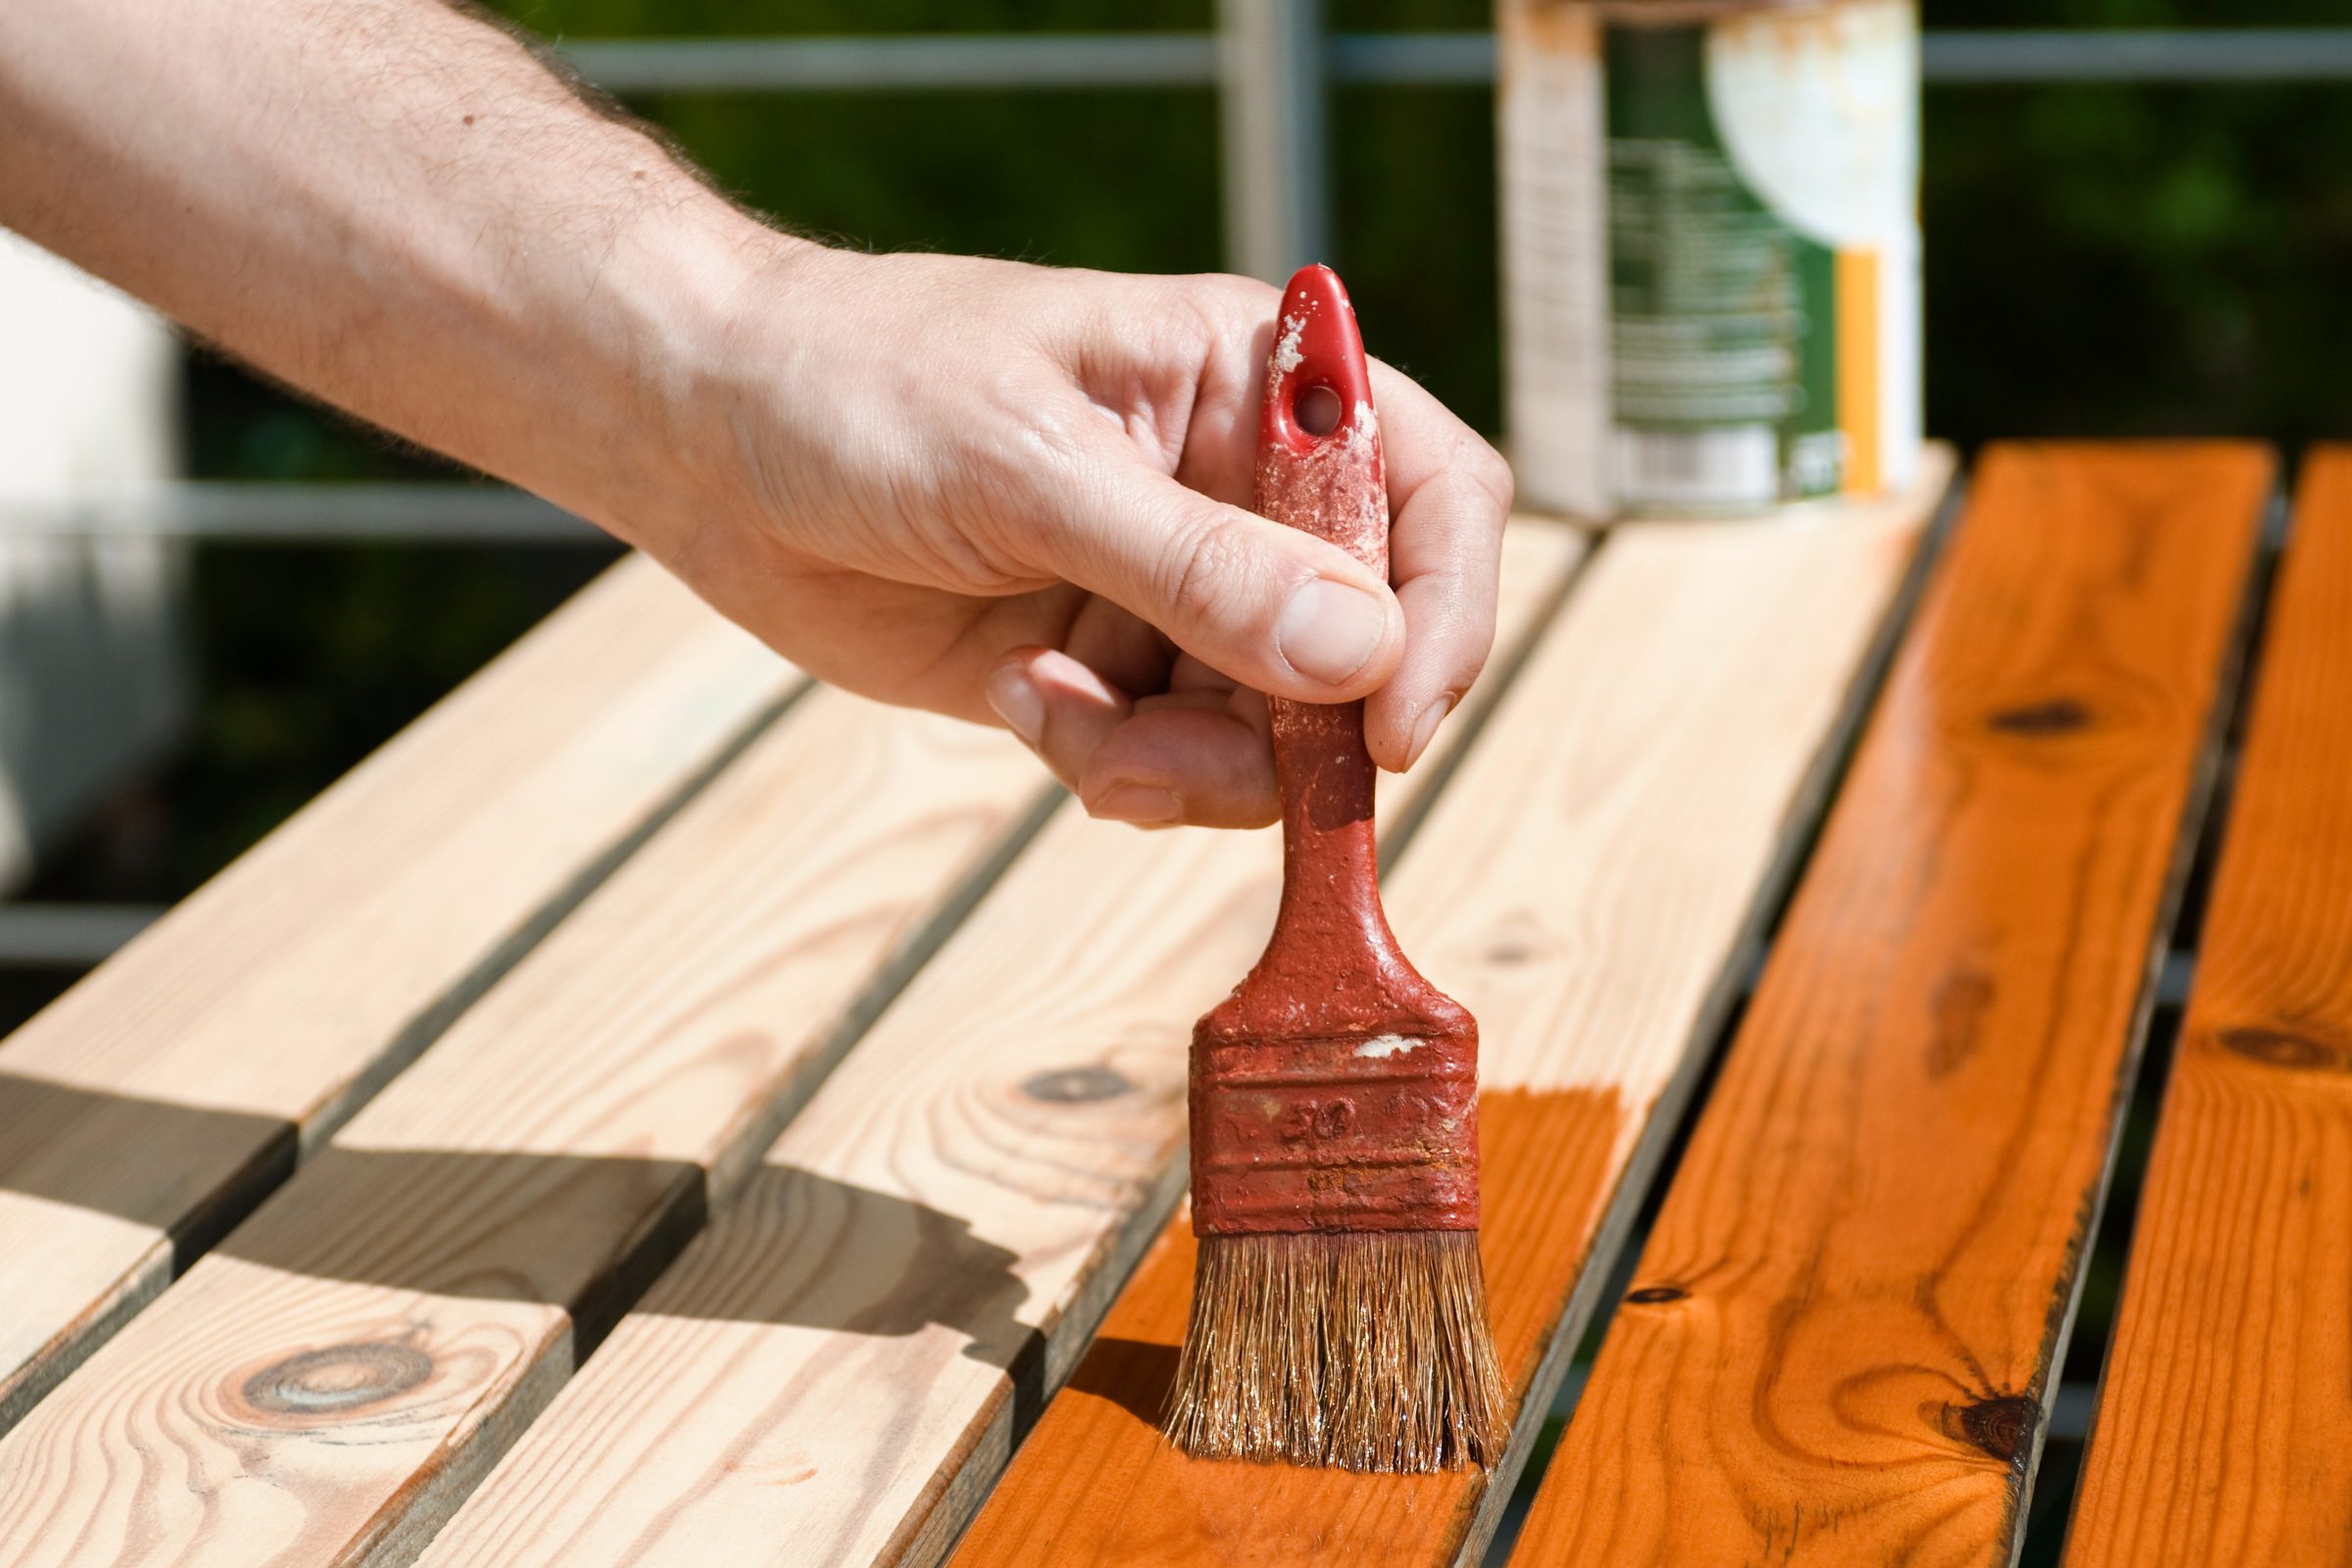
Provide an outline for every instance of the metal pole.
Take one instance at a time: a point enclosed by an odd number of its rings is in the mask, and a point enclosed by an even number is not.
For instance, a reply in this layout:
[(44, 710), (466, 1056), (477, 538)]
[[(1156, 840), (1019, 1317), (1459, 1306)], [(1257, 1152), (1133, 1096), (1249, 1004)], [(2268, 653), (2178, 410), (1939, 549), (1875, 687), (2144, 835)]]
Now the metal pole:
[(418, 543), (533, 543), (603, 545), (611, 540), (584, 521), (535, 497), (503, 486), (430, 482), (340, 483), (201, 481), (88, 489), (65, 496), (19, 499), (0, 494), (0, 543), (13, 537), (182, 538), (240, 543), (353, 542), (366, 539)]
[(1279, 283), (1307, 262), (1329, 260), (1325, 34), (1320, 0), (1219, 0), (1220, 72), (1228, 266), (1234, 270)]
[(23, 967), (87, 968), (102, 961), (165, 912), (162, 906), (28, 904), (0, 905), (0, 968)]

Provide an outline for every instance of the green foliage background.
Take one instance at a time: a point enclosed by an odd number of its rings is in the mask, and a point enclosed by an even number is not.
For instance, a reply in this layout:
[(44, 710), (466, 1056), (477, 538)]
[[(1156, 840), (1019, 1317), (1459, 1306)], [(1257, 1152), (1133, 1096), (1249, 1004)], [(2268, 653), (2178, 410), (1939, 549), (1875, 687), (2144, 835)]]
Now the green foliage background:
[[(1930, 427), (1966, 445), (2004, 435), (2246, 433), (2296, 444), (2352, 427), (2341, 345), (2351, 341), (2352, 86), (1931, 88), (1924, 117)], [(635, 102), (750, 206), (853, 244), (965, 251), (1113, 269), (1207, 270), (1221, 258), (1215, 104), (1204, 90), (848, 95), (672, 94)], [(169, 898), (221, 862), (551, 607), (600, 563), (594, 552), (371, 548), (208, 549), (197, 557), (197, 627), (206, 699), (193, 748), (160, 800), (174, 831), (145, 837), (154, 850), (80, 879)], [(1335, 95), (1336, 250), (1380, 351), (1488, 430), (1500, 418), (1492, 109), (1483, 89), (1348, 88)], [(502, 0), (515, 21), (556, 39), (634, 35), (1200, 28), (1214, 23), (1209, 0)], [(444, 473), (438, 465), (265, 386), (228, 364), (200, 358), (187, 374), (191, 465), (204, 477), (343, 478)], [(2352, 0), (1929, 0), (1928, 26), (2308, 25), (2352, 23)], [(1332, 25), (1361, 29), (1477, 27), (1491, 20), (1484, 0), (1332, 0)]]

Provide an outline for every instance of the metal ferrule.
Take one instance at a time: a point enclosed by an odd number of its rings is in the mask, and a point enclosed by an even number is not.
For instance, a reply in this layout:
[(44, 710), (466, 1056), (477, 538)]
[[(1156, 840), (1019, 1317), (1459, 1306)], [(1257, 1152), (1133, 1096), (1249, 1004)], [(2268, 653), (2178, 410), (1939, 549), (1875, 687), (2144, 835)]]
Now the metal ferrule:
[(1195, 1039), (1191, 1083), (1194, 1228), (1200, 1235), (1393, 1230), (1473, 1230), (1479, 1225), (1476, 1104), (1476, 1033), (1413, 1037), (1402, 1034), (1272, 1041)]

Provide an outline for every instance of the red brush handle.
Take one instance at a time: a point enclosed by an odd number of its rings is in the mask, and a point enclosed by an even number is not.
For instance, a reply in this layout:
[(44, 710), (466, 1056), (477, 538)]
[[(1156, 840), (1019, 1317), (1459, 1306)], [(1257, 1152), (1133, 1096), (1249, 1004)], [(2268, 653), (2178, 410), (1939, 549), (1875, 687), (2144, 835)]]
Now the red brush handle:
[[(1475, 1024), (1464, 1009), (1422, 978), (1401, 953), (1382, 910), (1377, 882), (1373, 765), (1364, 745), (1361, 702), (1328, 706), (1274, 699), (1271, 705), (1275, 759), (1284, 807), (1284, 884), (1275, 931), (1251, 975), (1196, 1027), (1191, 1091), (1195, 1229), (1204, 1235), (1345, 1230), (1467, 1229), (1477, 1227)], [(1260, 426), (1254, 508), (1265, 516), (1333, 541), (1386, 576), (1388, 510), (1381, 447), (1361, 340), (1344, 287), (1328, 268), (1308, 267), (1293, 277), (1279, 313)]]
[[(1388, 514), (1382, 450), (1359, 330), (1343, 285), (1331, 269), (1311, 265), (1294, 276), (1281, 304), (1261, 413), (1253, 506), (1260, 514), (1335, 543), (1385, 578), (1388, 570)], [(1363, 740), (1363, 704), (1316, 705), (1277, 698), (1270, 701), (1274, 753), (1284, 810), (1285, 887), (1274, 941), (1261, 967), (1328, 973), (1396, 953), (1378, 895), (1374, 803), (1375, 769)]]

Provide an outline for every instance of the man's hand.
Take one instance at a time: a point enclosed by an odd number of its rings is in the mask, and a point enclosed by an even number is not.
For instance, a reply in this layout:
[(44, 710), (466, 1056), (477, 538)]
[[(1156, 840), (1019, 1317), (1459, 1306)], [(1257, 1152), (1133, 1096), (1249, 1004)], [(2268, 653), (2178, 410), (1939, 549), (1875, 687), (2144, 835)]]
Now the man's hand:
[(1096, 813), (1145, 823), (1261, 824), (1277, 810), (1261, 692), (1325, 703), (1369, 695), (1366, 735), (1378, 761), (1405, 768), (1479, 671), (1492, 638), (1497, 550), (1510, 480), (1494, 453), (1405, 376), (1374, 368), (1392, 492), (1394, 591), (1340, 549), (1247, 513), (1275, 289), (1232, 277), (1132, 277), (948, 258), (861, 256), (807, 248), (753, 288), (734, 340), (739, 372), (727, 417), (737, 447), (692, 530), (661, 555), (718, 607), (823, 678), (887, 700), (1003, 721), (1029, 742)]
[(883, 699), (1007, 724), (1100, 813), (1141, 822), (1261, 823), (1276, 809), (1260, 691), (1317, 702), (1368, 697), (1367, 740), (1383, 766), (1406, 767), (1479, 670), (1490, 643), (1507, 471), (1490, 449), (1404, 376), (1374, 367), (1393, 504), (1392, 591), (1337, 548), (1248, 514), (1256, 409), (1276, 292), (1236, 278), (1136, 278), (947, 258), (855, 256), (776, 234), (723, 201), (631, 122), (589, 106), (510, 36), (431, 0), (12, 0), (0, 9), (0, 219), (288, 382), (560, 503), (659, 557), (711, 602), (815, 674)]

